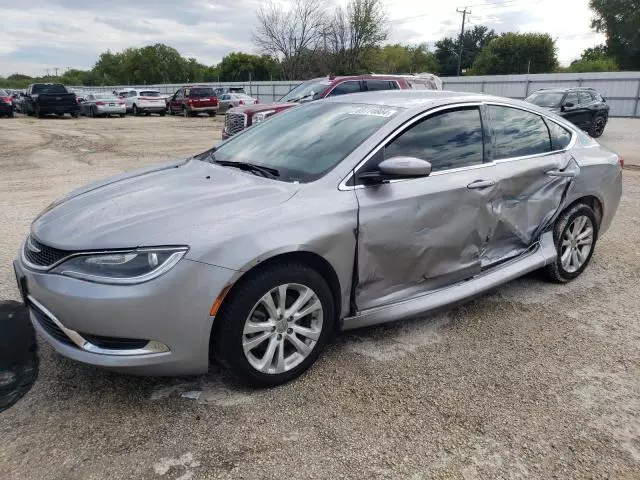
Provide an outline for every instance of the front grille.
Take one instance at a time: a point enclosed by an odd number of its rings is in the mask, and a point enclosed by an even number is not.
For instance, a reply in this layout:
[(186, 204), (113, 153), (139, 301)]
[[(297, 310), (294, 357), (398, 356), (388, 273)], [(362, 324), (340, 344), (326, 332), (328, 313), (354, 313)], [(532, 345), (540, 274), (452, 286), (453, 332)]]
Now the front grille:
[(62, 250), (47, 246), (37, 241), (34, 237), (30, 235), (24, 245), (24, 255), (27, 260), (34, 265), (38, 266), (47, 267), (56, 263), (72, 254), (73, 252)]
[(116, 350), (131, 350), (144, 348), (149, 343), (148, 340), (134, 339), (129, 338), (107, 337), (81, 333), (79, 334), (92, 344), (100, 348)]
[(246, 125), (246, 116), (241, 113), (226, 113), (225, 118), (225, 127), (226, 133), (230, 136), (234, 135), (240, 132), (245, 129)]
[(29, 306), (33, 314), (38, 322), (46, 332), (54, 338), (62, 343), (72, 346), (76, 346), (68, 336), (60, 329), (56, 323), (52, 320), (43, 312), (39, 310), (36, 306), (31, 303)]

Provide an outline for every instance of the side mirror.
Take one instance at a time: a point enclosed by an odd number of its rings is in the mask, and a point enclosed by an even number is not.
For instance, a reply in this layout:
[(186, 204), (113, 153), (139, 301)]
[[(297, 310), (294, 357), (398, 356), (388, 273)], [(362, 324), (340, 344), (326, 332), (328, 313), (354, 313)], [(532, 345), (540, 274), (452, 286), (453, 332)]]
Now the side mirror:
[(426, 177), (430, 175), (432, 168), (430, 162), (418, 158), (410, 157), (402, 157), (398, 156), (382, 161), (378, 166), (378, 171), (367, 172), (357, 177), (368, 183), (384, 183), (394, 179), (404, 179)]
[(566, 102), (563, 106), (567, 108), (572, 108), (574, 107), (574, 103), (570, 102)]

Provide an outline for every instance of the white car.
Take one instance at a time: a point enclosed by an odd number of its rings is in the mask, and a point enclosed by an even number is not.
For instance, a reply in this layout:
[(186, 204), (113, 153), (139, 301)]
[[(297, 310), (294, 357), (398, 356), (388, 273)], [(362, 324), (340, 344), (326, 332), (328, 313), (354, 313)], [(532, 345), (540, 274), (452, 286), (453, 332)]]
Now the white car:
[(126, 107), (127, 113), (131, 113), (134, 115), (157, 113), (163, 116), (166, 114), (166, 103), (165, 99), (158, 90), (144, 89), (131, 89), (118, 92), (118, 96), (124, 99)]

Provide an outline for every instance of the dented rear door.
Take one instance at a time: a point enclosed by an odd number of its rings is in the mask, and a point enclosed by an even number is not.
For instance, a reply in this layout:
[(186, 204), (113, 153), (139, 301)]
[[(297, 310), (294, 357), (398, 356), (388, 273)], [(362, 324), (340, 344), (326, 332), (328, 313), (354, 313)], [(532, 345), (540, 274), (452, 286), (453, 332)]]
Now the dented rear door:
[(572, 135), (562, 127), (534, 113), (507, 106), (487, 105), (486, 110), (490, 128), (489, 156), (495, 163), (496, 187), (490, 202), (489, 231), (482, 255), (483, 269), (522, 253), (536, 241), (540, 233), (547, 228), (562, 205), (568, 189), (573, 179), (579, 172), (579, 166), (566, 150)]

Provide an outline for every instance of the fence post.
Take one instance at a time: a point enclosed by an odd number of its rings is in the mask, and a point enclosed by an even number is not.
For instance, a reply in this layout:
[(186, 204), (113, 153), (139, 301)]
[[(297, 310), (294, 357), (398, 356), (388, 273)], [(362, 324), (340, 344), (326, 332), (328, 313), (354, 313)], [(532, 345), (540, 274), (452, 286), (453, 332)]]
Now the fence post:
[(525, 98), (529, 96), (529, 90), (531, 82), (529, 78), (527, 78), (526, 84), (525, 95), (524, 99)]
[(634, 112), (633, 113), (633, 117), (640, 117), (640, 115), (638, 111), (638, 108), (640, 104), (640, 78), (638, 81), (638, 85), (636, 93), (635, 104)]
[(275, 101), (276, 91), (276, 87), (275, 83), (272, 83), (272, 89), (271, 102), (273, 102)]
[(485, 83), (484, 79), (481, 83), (481, 93), (484, 93), (485, 91)]

